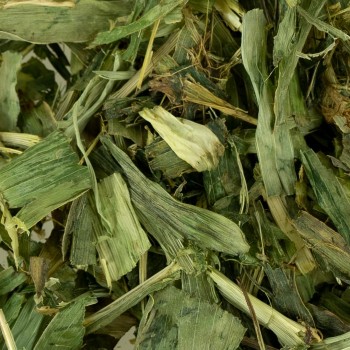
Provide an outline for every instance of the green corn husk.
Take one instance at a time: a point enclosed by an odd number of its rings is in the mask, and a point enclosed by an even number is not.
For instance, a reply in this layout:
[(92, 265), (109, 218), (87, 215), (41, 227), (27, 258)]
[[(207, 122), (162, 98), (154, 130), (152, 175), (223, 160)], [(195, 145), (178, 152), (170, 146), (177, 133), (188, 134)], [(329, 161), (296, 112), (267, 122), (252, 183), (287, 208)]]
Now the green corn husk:
[(16, 216), (27, 228), (31, 227), (54, 209), (72, 200), (90, 188), (90, 179), (87, 168), (78, 165), (78, 159), (75, 153), (73, 153), (69, 145), (67, 138), (59, 132), (55, 132), (39, 143), (26, 151), (0, 170), (0, 191), (5, 201), (10, 208), (21, 208)]

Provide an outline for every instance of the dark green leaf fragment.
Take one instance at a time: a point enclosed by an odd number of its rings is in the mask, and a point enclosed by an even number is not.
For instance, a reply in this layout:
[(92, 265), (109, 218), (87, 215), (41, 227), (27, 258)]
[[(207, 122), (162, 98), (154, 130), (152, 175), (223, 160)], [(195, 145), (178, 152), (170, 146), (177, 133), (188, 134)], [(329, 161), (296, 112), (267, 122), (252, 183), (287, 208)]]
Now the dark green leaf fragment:
[(308, 308), (312, 314), (317, 326), (321, 331), (326, 333), (329, 336), (337, 336), (346, 332), (350, 332), (350, 325), (345, 323), (338, 317), (333, 313), (326, 309), (312, 304), (308, 304)]
[(168, 287), (158, 292), (148, 301), (152, 307), (149, 312), (144, 314), (143, 326), (139, 331), (137, 341), (138, 348), (143, 350), (160, 349), (168, 350), (166, 349), (190, 350), (201, 349), (234, 350), (238, 347), (243, 337), (245, 330), (238, 318), (220, 308), (219, 306), (200, 299), (191, 297), (184, 292), (174, 287)]
[(149, 165), (153, 172), (161, 171), (164, 176), (168, 178), (175, 178), (187, 173), (194, 171), (194, 169), (186, 162), (177, 156), (167, 143), (163, 140), (156, 140), (145, 148), (147, 158), (149, 159)]
[(87, 303), (87, 299), (81, 298), (73, 302), (61, 311), (57, 313), (41, 335), (33, 350), (61, 349), (65, 348), (75, 350), (81, 349), (85, 332), (83, 325), (83, 320), (85, 313), (85, 307)]
[(12, 291), (26, 281), (27, 278), (25, 274), (20, 272), (16, 272), (13, 267), (10, 267), (0, 272), (0, 295), (4, 295)]
[(270, 265), (266, 265), (265, 270), (273, 291), (274, 295), (273, 302), (275, 307), (281, 312), (285, 315), (291, 318), (295, 319), (299, 319), (310, 325), (314, 326), (314, 322), (310, 313), (304, 304), (300, 297), (297, 287), (295, 283), (295, 277), (291, 269), (285, 269), (279, 268), (273, 269)]
[[(93, 232), (93, 216), (91, 212), (91, 209), (88, 203), (88, 196), (85, 194), (74, 201), (70, 209), (65, 229), (64, 237), (62, 246), (63, 256), (66, 256), (68, 251), (70, 251), (70, 260), (73, 265), (80, 265), (84, 266), (96, 264), (96, 249), (94, 243), (95, 240)], [(71, 243), (71, 247), (69, 247), (70, 237), (72, 237)]]
[(40, 328), (45, 317), (36, 310), (36, 305), (33, 298), (31, 296), (24, 305), (19, 315), (11, 329), (18, 349), (33, 349), (36, 340), (40, 333)]
[(340, 233), (348, 244), (350, 243), (350, 224), (349, 220), (350, 206), (350, 201), (336, 176), (328, 169), (323, 165), (313, 150), (310, 149), (301, 153), (302, 162), (304, 166), (309, 180), (316, 195), (318, 203), (324, 211), (328, 214)]

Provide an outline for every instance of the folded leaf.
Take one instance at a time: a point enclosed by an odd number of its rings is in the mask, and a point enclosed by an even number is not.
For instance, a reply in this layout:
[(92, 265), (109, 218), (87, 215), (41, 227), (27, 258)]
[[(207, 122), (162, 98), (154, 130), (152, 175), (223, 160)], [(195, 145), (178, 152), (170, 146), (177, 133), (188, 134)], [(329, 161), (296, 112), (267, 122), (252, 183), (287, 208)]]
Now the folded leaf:
[(269, 196), (280, 195), (283, 191), (282, 183), (278, 171), (275, 157), (276, 151), (275, 143), (270, 141), (274, 139), (273, 126), (275, 118), (273, 108), (273, 87), (269, 78), (266, 59), (267, 55), (267, 39), (266, 20), (263, 11), (259, 9), (250, 10), (243, 18), (242, 31), (242, 57), (243, 63), (252, 83), (259, 108), (258, 125), (256, 131), (256, 145), (262, 176), (267, 194)]
[(145, 120), (149, 121), (162, 138), (166, 141), (179, 158), (183, 159), (198, 171), (210, 170), (218, 165), (219, 158), (224, 154), (224, 147), (216, 136), (211, 130), (204, 126), (189, 120), (177, 118), (160, 106), (156, 106), (152, 110), (145, 108), (139, 113)]

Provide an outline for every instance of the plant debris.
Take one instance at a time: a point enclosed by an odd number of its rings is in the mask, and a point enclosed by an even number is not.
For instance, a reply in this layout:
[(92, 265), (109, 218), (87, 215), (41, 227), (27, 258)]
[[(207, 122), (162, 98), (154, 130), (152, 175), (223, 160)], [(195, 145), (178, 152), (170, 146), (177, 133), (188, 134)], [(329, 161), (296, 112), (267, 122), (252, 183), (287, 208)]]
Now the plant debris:
[(308, 0), (248, 1), (228, 0), (123, 1), (13, 0), (0, 2), (0, 304), (0, 346), (4, 349), (115, 349), (121, 346), (120, 340), (130, 331), (135, 333), (127, 349), (316, 349), (341, 350), (350, 348), (350, 96), (349, 92), (350, 28), (349, 5), (347, 1)]

